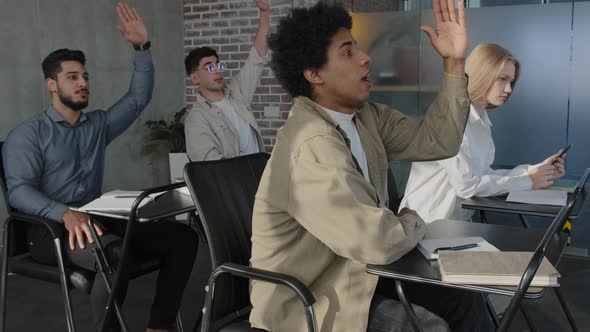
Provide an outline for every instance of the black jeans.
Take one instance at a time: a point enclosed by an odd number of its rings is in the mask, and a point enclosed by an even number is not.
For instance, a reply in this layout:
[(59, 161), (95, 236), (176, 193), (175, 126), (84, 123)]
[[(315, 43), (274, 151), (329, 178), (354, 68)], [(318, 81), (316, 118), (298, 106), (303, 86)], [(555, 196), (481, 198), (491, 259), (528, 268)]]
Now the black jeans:
[[(187, 225), (172, 221), (162, 221), (151, 223), (140, 223), (135, 225), (130, 243), (132, 260), (142, 257), (156, 258), (160, 260), (160, 269), (156, 285), (156, 292), (151, 309), (148, 327), (155, 329), (168, 329), (174, 322), (179, 309), (183, 293), (190, 276), (197, 251), (198, 243), (197, 234)], [(122, 236), (125, 230), (126, 224), (124, 220), (100, 220), (106, 231), (101, 237), (101, 241), (111, 265), (115, 269), (121, 256)], [(44, 228), (32, 227), (29, 231), (29, 242), (32, 258), (42, 263), (49, 264), (56, 264), (54, 248), (51, 237)], [(68, 233), (64, 228), (62, 237), (63, 251), (66, 258), (66, 264), (72, 264), (93, 271), (97, 271), (95, 259), (92, 253), (93, 245), (87, 245), (84, 249), (80, 249), (77, 244), (75, 250), (70, 250), (68, 240)], [(93, 314), (96, 321), (101, 318), (108, 297), (108, 293), (102, 275), (96, 274), (91, 293), (91, 302)], [(128, 266), (122, 269), (121, 276), (121, 292), (116, 296), (120, 304), (124, 299), (130, 272)], [(106, 319), (110, 326), (116, 326), (116, 321), (112, 315)]]
[[(486, 303), (480, 293), (425, 284), (420, 283), (404, 282), (403, 289), (407, 299), (410, 303), (421, 306), (444, 319), (449, 324), (451, 331), (470, 332), (486, 332), (495, 330), (495, 325), (487, 309)], [(395, 289), (395, 284), (393, 279), (380, 278), (375, 294), (398, 300)]]

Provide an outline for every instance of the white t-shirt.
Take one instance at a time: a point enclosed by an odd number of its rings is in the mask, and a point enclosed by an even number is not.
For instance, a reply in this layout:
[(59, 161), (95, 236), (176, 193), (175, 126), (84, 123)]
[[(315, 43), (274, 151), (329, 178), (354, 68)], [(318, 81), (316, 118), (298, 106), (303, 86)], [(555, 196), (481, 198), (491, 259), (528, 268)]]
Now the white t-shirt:
[(331, 110), (317, 104), (325, 110), (332, 119), (338, 123), (341, 128), (346, 134), (350, 140), (351, 150), (353, 155), (356, 159), (361, 169), (366, 180), (370, 183), (370, 179), (369, 175), (366, 155), (361, 143), (357, 128), (354, 122), (355, 113), (351, 114), (342, 113)]
[(221, 109), (225, 117), (230, 121), (238, 136), (240, 151), (240, 155), (245, 155), (259, 152), (259, 148), (254, 130), (245, 119), (242, 118), (234, 109), (225, 97), (221, 101), (212, 103)]
[(481, 197), (494, 196), (506, 193), (510, 191), (531, 190), (532, 184), (528, 172), (531, 168), (539, 166), (521, 165), (511, 169), (503, 169), (493, 170), (490, 166), (494, 163), (495, 149), (491, 133), (492, 125), (486, 113), (481, 117), (472, 106), (469, 115), (460, 149), (456, 156), (444, 160), (424, 162), (413, 162), (404, 197), (399, 208), (407, 207), (416, 211), (428, 223), (440, 219), (469, 220), (474, 211), (462, 209), (461, 205), (464, 199), (476, 196)]

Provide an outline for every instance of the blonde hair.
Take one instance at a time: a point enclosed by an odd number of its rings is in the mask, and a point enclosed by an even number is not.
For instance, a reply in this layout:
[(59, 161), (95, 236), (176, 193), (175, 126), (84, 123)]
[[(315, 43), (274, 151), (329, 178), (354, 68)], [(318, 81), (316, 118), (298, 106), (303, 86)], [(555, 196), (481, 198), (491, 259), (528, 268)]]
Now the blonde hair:
[(520, 71), (520, 65), (518, 60), (506, 49), (496, 44), (486, 43), (476, 46), (466, 60), (466, 64), (465, 71), (469, 77), (468, 90), (469, 97), (472, 101), (477, 101), (487, 97), (487, 93), (501, 72), (506, 61), (512, 61), (515, 66), (515, 76), (512, 85), (513, 89), (518, 79)]

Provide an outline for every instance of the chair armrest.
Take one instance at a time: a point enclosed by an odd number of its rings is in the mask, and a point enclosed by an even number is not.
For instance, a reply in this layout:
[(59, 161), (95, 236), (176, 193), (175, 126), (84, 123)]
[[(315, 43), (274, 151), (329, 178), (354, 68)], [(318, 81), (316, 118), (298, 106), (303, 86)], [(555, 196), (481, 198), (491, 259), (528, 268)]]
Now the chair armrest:
[(305, 306), (310, 306), (315, 303), (315, 299), (308, 287), (294, 277), (288, 275), (255, 268), (234, 263), (224, 263), (216, 269), (228, 273), (250, 279), (263, 281), (266, 282), (283, 285), (289, 288), (297, 294)]
[(59, 223), (57, 221), (43, 217), (27, 214), (17, 211), (11, 211), (10, 215), (13, 219), (23, 221), (34, 224), (44, 226), (49, 230), (51, 234), (54, 239), (59, 237), (62, 233), (62, 229), (59, 227)]
[(257, 280), (286, 286), (294, 292), (298, 296), (305, 307), (305, 311), (308, 331), (313, 332), (318, 331), (314, 310), (311, 304), (315, 303), (315, 299), (310, 290), (305, 285), (295, 278), (284, 274), (258, 269), (234, 263), (224, 263), (213, 270), (208, 281), (208, 290), (205, 297), (205, 306), (203, 309), (203, 315), (201, 327), (201, 331), (210, 331), (210, 310), (206, 309), (212, 307), (213, 296), (215, 281), (221, 274), (227, 273), (249, 279)]
[(131, 207), (131, 211), (129, 220), (134, 220), (136, 214), (140, 204), (148, 195), (159, 192), (172, 190), (178, 188), (185, 187), (187, 182), (178, 182), (148, 189), (144, 190), (135, 200)]
[(174, 189), (184, 187), (186, 186), (186, 182), (182, 181), (184, 182), (179, 182), (165, 185), (157, 187), (147, 189), (142, 192), (142, 194), (144, 194), (148, 195), (154, 193), (171, 190)]

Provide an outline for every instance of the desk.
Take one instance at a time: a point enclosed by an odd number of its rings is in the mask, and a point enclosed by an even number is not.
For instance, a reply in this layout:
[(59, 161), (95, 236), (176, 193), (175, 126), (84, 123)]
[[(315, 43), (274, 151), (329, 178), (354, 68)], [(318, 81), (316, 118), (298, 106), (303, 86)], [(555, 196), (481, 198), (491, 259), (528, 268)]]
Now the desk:
[[(152, 201), (140, 208), (135, 217), (135, 220), (141, 222), (148, 222), (160, 219), (171, 217), (182, 214), (192, 212), (196, 210), (192, 197), (174, 190), (170, 190), (167, 192), (157, 197)], [(87, 214), (92, 215), (124, 220), (128, 220), (130, 216), (130, 211), (123, 212), (121, 211), (81, 211)]]
[[(427, 225), (425, 239), (434, 238), (463, 237), (480, 236), (502, 251), (535, 251), (536, 247), (544, 235), (545, 230), (538, 230), (518, 228), (507, 226), (465, 222), (449, 220), (439, 220)], [(504, 295), (513, 295), (516, 287), (507, 287), (451, 284), (442, 281), (437, 260), (427, 260), (416, 247), (400, 259), (389, 265), (367, 265), (367, 272), (381, 277), (392, 278), (398, 280), (424, 283), (447, 287)], [(530, 288), (524, 297), (529, 298), (540, 298), (543, 294), (543, 288)]]
[[(481, 220), (484, 223), (488, 223), (484, 213), (487, 211), (492, 212), (510, 213), (518, 215), (524, 227), (528, 229), (529, 225), (526, 216), (534, 216), (555, 218), (561, 208), (560, 206), (553, 206), (533, 204), (527, 204), (510, 202), (506, 202), (506, 195), (501, 196), (483, 197), (474, 197), (464, 200), (462, 204), (462, 208), (472, 210), (479, 211)], [(585, 189), (582, 198), (575, 202), (574, 208), (569, 218), (571, 220), (576, 219), (583, 204), (585, 197)], [(568, 194), (568, 200), (572, 198), (572, 194)]]
[[(96, 241), (96, 246), (93, 252), (96, 258), (99, 273), (101, 274), (105, 282), (109, 297), (99, 325), (99, 330), (102, 331), (104, 327), (106, 317), (109, 311), (113, 309), (120, 323), (122, 332), (128, 330), (124, 321), (119, 305), (114, 299), (114, 295), (119, 293), (121, 285), (121, 271), (120, 267), (130, 262), (129, 243), (130, 234), (136, 222), (149, 222), (182, 214), (192, 212), (196, 210), (192, 197), (179, 192), (174, 189), (186, 186), (183, 182), (145, 190), (136, 200), (130, 211), (82, 211), (90, 216), (99, 216), (128, 221), (127, 223), (121, 251), (122, 252), (118, 267), (114, 273), (108, 258), (104, 253), (104, 249), (94, 227), (92, 227), (92, 220), (88, 221), (92, 233)], [(166, 191), (164, 194), (160, 195), (139, 209), (137, 208), (140, 200), (149, 194)], [(155, 264), (148, 260), (147, 269), (143, 268), (138, 274), (151, 271), (159, 264), (159, 260)], [(177, 324), (180, 324), (179, 316), (177, 316)], [(195, 219), (195, 225), (200, 224)], [(197, 231), (201, 236), (198, 226)]]

